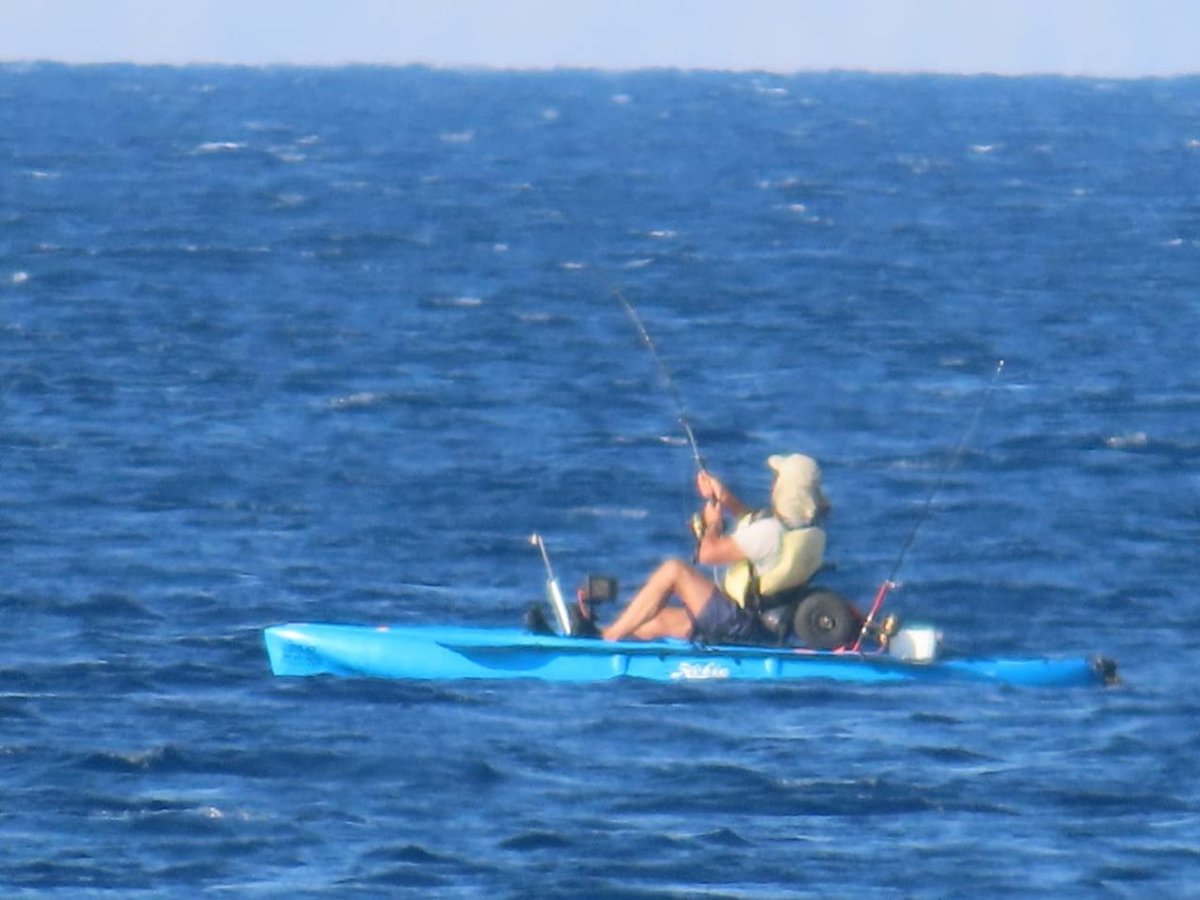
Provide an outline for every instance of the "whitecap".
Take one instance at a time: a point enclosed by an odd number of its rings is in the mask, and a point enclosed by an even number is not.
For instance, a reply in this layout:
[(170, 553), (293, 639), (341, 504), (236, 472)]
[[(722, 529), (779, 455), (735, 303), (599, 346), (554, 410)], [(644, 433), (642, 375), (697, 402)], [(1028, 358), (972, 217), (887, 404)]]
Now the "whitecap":
[(978, 154), (984, 155), (992, 153), (993, 151), (997, 149), (997, 145), (993, 144), (975, 144), (970, 147), (971, 152)]
[(1190, 149), (1200, 149), (1200, 139), (1190, 139), (1186, 146)]
[(906, 167), (912, 174), (921, 175), (928, 173), (932, 167), (932, 163), (929, 158), (906, 155), (901, 155), (897, 160), (898, 164)]
[(56, 179), (61, 177), (60, 173), (41, 170), (31, 170), (27, 172), (28, 177), (38, 180), (43, 180)]
[(944, 368), (965, 369), (969, 367), (970, 361), (966, 357), (960, 356), (942, 356), (937, 359), (936, 363), (939, 367)]
[(561, 268), (571, 271), (582, 270), (587, 266), (584, 263), (572, 261), (561, 263)]
[(784, 207), (788, 212), (799, 217), (802, 222), (815, 225), (831, 225), (833, 220), (829, 219), (823, 219), (821, 216), (810, 213), (805, 204), (795, 203)]
[(616, 518), (632, 520), (642, 520), (648, 518), (648, 510), (641, 508), (607, 507), (575, 507), (569, 511), (574, 514), (588, 516), (596, 518)]
[(473, 141), (475, 137), (475, 132), (469, 129), (457, 132), (444, 132), (439, 135), (440, 140), (446, 143), (457, 144), (464, 144)]
[(196, 152), (201, 153), (215, 153), (240, 151), (246, 147), (244, 143), (229, 141), (213, 141), (203, 143), (198, 146)]
[(550, 122), (558, 120), (560, 116), (560, 114), (558, 110), (554, 108), (547, 108), (542, 111), (542, 117), (544, 121)]
[(447, 307), (464, 308), (472, 308), (482, 306), (484, 302), (482, 298), (470, 295), (448, 298), (440, 298), (433, 301), (435, 305)]
[(677, 235), (677, 231), (670, 229), (654, 229), (647, 233), (649, 237), (657, 239), (674, 239)]
[(306, 203), (308, 198), (302, 194), (294, 192), (288, 192), (275, 196), (275, 204), (277, 208), (293, 208), (298, 207)]
[(363, 408), (373, 406), (383, 402), (387, 399), (387, 395), (371, 392), (359, 392), (347, 396), (335, 398), (328, 402), (328, 407), (334, 410)]
[(1135, 432), (1130, 434), (1111, 436), (1105, 440), (1105, 445), (1111, 449), (1123, 450), (1139, 448), (1145, 448), (1148, 444), (1148, 435), (1144, 432)]
[(11, 280), (12, 284), (17, 285), (26, 283), (29, 279), (29, 274), (24, 271), (17, 271), (12, 273)]
[(493, 251), (497, 253), (504, 253), (509, 250), (509, 246), (507, 243), (499, 242), (493, 245)]
[(614, 95), (611, 99), (611, 102), (616, 105), (628, 105), (632, 100), (632, 96), (623, 93)]

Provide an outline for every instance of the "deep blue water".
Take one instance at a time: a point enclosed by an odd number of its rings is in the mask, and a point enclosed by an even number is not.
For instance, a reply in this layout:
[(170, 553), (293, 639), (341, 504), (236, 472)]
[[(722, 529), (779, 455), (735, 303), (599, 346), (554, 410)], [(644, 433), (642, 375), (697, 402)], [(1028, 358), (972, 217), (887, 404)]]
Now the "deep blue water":
[[(503, 896), (1188, 896), (1200, 878), (1199, 703), (1195, 686), (1200, 530), (1200, 82), (751, 74), (87, 68), (0, 65), (0, 344), (3, 366), (0, 503), (0, 885), (6, 893)], [(892, 611), (939, 625), (959, 653), (1112, 655), (1126, 678), (1122, 688), (1055, 691), (966, 686), (432, 684), (271, 678), (260, 629), (285, 620), (513, 625), (540, 590), (542, 567), (526, 536), (540, 530), (568, 584), (590, 570), (614, 573), (630, 588), (663, 556), (689, 553), (692, 461), (657, 369), (611, 291), (635, 303), (673, 373), (708, 463), (749, 498), (767, 491), (766, 455), (800, 449), (821, 459), (836, 511), (830, 529), (837, 587), (866, 599), (889, 570), (977, 409), (985, 410), (905, 558)]]

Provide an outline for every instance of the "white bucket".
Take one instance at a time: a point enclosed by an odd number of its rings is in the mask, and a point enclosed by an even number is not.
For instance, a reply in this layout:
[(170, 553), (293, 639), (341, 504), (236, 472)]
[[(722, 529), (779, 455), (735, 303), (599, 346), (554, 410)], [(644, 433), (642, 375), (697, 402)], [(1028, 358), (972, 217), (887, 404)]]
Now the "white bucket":
[(939, 654), (942, 633), (932, 626), (917, 625), (902, 628), (889, 640), (888, 653), (893, 657), (909, 662), (927, 663), (935, 660)]

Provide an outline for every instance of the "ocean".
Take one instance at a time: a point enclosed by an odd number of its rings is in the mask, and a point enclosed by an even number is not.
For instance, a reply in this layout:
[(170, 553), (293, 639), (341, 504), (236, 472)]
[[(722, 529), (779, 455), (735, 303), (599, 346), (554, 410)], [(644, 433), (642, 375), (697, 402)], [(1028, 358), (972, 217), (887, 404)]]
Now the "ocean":
[[(0, 494), (0, 885), (7, 896), (873, 897), (1182, 897), (1200, 894), (1199, 700), (1190, 674), (1200, 622), (1200, 372), (1200, 78), (1134, 80), (654, 71), (507, 72), (410, 68), (179, 68), (0, 65), (0, 334), (3, 416)], [(540, 597), (543, 570), (528, 535), (540, 532), (567, 586), (593, 571), (618, 576), (626, 596), (663, 557), (690, 555), (694, 466), (673, 395), (616, 296), (633, 303), (654, 340), (708, 465), (748, 500), (767, 496), (770, 453), (809, 452), (824, 466), (834, 587), (864, 603), (900, 559), (890, 612), (940, 627), (952, 654), (1107, 655), (1120, 663), (1121, 687), (1053, 690), (975, 685), (418, 683), (270, 676), (261, 629), (287, 621), (510, 626)]]

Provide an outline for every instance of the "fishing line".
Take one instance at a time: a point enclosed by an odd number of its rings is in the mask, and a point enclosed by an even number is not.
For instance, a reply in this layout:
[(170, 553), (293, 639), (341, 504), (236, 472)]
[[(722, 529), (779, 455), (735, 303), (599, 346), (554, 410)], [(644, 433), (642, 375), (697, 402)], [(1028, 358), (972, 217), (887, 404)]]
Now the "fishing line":
[(593, 274), (602, 281), (609, 290), (622, 304), (656, 363), (661, 379), (668, 390), (674, 404), (677, 419), (684, 432), (698, 471), (707, 473), (708, 469), (701, 453), (687, 414), (681, 394), (669, 369), (659, 353), (653, 339), (634, 306), (616, 284), (602, 278), (597, 270), (589, 269)]
[[(659, 353), (653, 339), (633, 304), (613, 281), (603, 277), (599, 271), (592, 269), (588, 270), (615, 296), (622, 305), (636, 328), (644, 344), (655, 361), (662, 381), (666, 387), (674, 404), (677, 419), (686, 437), (698, 472), (708, 475), (708, 470), (688, 417), (681, 394), (669, 369)], [(703, 520), (700, 514), (694, 514), (690, 523), (691, 530), (696, 539), (696, 547), (692, 562), (698, 561), (699, 548), (703, 532)], [(715, 567), (713, 573), (713, 581), (718, 581)], [(714, 503), (716, 498), (712, 498), (707, 502)]]
[(1004, 360), (999, 360), (989, 384), (975, 409), (973, 417), (953, 453), (943, 465), (937, 483), (926, 499), (923, 509), (902, 547), (888, 576), (888, 581), (894, 581), (908, 551), (914, 543), (918, 531), (930, 516), (934, 501), (944, 486), (950, 471), (956, 466), (974, 432), (977, 427), (992, 391), (1005, 365)]
[(1000, 359), (990, 381), (975, 409), (973, 416), (951, 456), (943, 463), (937, 482), (927, 497), (922, 510), (903, 544), (887, 577), (881, 584), (869, 613), (864, 622), (858, 639), (851, 649), (857, 650), (876, 616), (889, 590), (896, 585), (895, 579), (909, 550), (914, 543), (918, 532), (929, 517), (935, 500), (943, 488), (950, 472), (957, 464), (978, 425), (993, 390), (1006, 363)]

